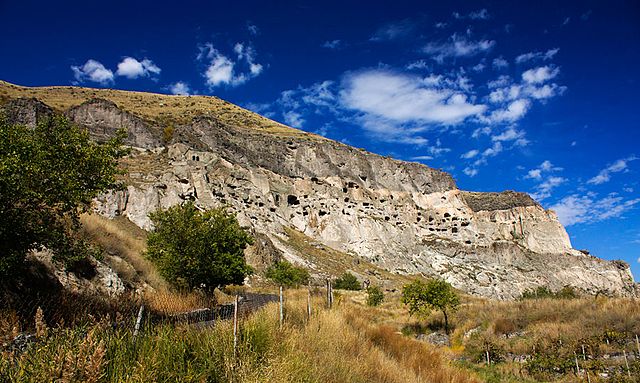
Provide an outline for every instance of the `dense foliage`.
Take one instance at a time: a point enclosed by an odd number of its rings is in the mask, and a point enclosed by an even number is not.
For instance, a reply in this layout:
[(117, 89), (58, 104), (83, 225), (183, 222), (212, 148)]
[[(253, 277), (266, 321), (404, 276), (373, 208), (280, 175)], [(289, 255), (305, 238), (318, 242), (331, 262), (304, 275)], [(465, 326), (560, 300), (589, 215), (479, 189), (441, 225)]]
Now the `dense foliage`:
[(370, 286), (366, 288), (367, 296), (366, 302), (368, 306), (378, 306), (382, 303), (384, 299), (384, 295), (382, 290), (380, 287), (376, 286)]
[(536, 289), (528, 290), (523, 293), (520, 298), (521, 300), (526, 299), (540, 299), (544, 298), (561, 299), (574, 299), (579, 297), (577, 292), (570, 286), (566, 286), (559, 290), (555, 292), (544, 286), (540, 286)]
[(243, 284), (245, 277), (253, 271), (245, 262), (243, 251), (252, 241), (251, 237), (241, 228), (235, 217), (221, 208), (201, 212), (191, 201), (182, 205), (176, 205), (164, 211), (160, 210), (150, 214), (155, 229), (149, 233), (147, 241), (148, 246), (146, 254), (157, 266), (162, 276), (175, 287), (183, 289), (203, 288), (211, 289), (229, 284)]
[(445, 330), (448, 334), (449, 328), (448, 315), (451, 311), (455, 311), (459, 305), (460, 301), (459, 296), (447, 281), (437, 280), (431, 280), (426, 283), (420, 280), (416, 280), (403, 287), (401, 302), (408, 306), (411, 315), (428, 316), (431, 310), (440, 310), (444, 314), (445, 324)]
[(265, 275), (274, 282), (279, 285), (289, 287), (295, 287), (306, 284), (308, 283), (310, 276), (308, 271), (304, 268), (295, 266), (285, 260), (282, 260), (269, 267), (266, 271)]
[(33, 128), (22, 125), (10, 124), (0, 116), (0, 275), (5, 276), (12, 274), (22, 265), (28, 250), (46, 247), (54, 251), (54, 260), (71, 267), (85, 259), (91, 249), (86, 243), (77, 238), (75, 233), (79, 226), (79, 214), (89, 208), (92, 200), (98, 194), (116, 186), (116, 176), (119, 172), (117, 159), (125, 153), (121, 145), (124, 136), (122, 132), (110, 141), (100, 144), (90, 140), (88, 132), (70, 123), (66, 118), (59, 116), (49, 118), (39, 123)]
[(338, 289), (349, 290), (361, 290), (361, 284), (355, 276), (349, 272), (345, 272), (342, 276), (336, 279), (334, 283), (334, 288)]

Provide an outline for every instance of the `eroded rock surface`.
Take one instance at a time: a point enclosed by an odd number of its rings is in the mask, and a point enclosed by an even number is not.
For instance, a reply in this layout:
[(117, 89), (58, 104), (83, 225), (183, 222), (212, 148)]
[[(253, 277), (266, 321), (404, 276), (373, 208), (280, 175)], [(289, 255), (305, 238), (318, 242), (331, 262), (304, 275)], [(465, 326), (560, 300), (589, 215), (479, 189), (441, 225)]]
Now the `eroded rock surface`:
[(171, 142), (163, 148), (161, 128), (121, 110), (109, 101), (93, 100), (73, 109), (67, 114), (76, 122), (87, 127), (96, 139), (105, 139), (121, 127), (129, 130), (129, 144), (138, 148), (125, 162), (128, 169), (126, 190), (107, 193), (97, 200), (96, 209), (109, 217), (123, 215), (142, 228), (152, 229), (147, 213), (190, 200), (204, 208), (227, 205), (236, 212), (242, 225), (251, 228), (260, 246), (251, 250), (249, 259), (256, 263), (274, 261), (279, 255), (314, 268), (314, 264), (285, 244), (286, 228), (293, 228), (331, 248), (353, 255), (354, 259), (365, 259), (393, 272), (441, 277), (468, 293), (502, 299), (514, 299), (528, 289), (544, 285), (556, 290), (569, 285), (586, 292), (632, 296), (636, 289), (629, 267), (625, 263), (605, 261), (573, 249), (567, 234), (554, 212), (545, 210), (525, 193), (479, 193), (460, 191), (449, 174), (420, 164), (397, 161), (315, 136), (286, 137), (223, 123), (212, 116), (194, 118), (191, 123), (176, 126)]

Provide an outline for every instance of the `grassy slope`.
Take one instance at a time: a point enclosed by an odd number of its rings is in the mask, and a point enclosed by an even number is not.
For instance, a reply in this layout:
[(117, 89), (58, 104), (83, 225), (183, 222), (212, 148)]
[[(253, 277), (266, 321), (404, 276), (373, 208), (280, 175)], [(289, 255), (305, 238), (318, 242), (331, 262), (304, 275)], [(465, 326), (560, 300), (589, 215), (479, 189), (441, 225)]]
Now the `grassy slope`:
[(0, 102), (21, 97), (28, 98), (35, 97), (61, 113), (92, 98), (101, 98), (109, 100), (117, 104), (120, 108), (146, 120), (165, 126), (169, 124), (182, 124), (189, 123), (193, 117), (202, 115), (215, 117), (232, 126), (275, 135), (281, 137), (300, 137), (312, 140), (325, 140), (322, 137), (292, 128), (269, 119), (218, 98), (209, 96), (183, 96), (108, 89), (99, 89), (69, 86), (33, 87), (25, 87), (16, 85), (0, 80)]

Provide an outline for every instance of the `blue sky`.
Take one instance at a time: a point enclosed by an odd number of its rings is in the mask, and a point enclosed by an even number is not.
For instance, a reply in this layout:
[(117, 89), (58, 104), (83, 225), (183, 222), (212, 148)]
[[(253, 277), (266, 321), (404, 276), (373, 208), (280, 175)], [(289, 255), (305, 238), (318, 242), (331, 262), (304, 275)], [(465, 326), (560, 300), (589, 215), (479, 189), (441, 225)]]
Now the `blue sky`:
[(547, 208), (556, 209), (575, 246), (607, 259), (623, 259), (631, 264), (636, 280), (640, 279), (640, 100), (638, 96), (640, 57), (640, 6), (637, 1), (441, 2), (357, 2), (297, 1), (216, 2), (212, 1), (150, 2), (44, 2), (0, 0), (0, 52), (0, 78), (21, 85), (78, 85), (158, 92), (215, 95), (284, 123), (381, 154), (422, 163), (451, 172), (461, 189), (484, 191), (516, 190), (529, 192)]

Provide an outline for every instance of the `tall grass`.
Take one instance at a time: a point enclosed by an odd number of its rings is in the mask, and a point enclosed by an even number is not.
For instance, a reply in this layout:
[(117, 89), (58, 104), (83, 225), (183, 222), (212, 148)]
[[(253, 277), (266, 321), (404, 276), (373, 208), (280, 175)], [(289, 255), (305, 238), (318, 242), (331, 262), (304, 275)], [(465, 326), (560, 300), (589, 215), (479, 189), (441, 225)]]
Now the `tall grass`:
[(285, 319), (283, 325), (279, 324), (278, 303), (272, 303), (250, 316), (240, 320), (237, 351), (233, 350), (233, 330), (231, 321), (219, 321), (212, 327), (201, 329), (186, 325), (148, 324), (137, 339), (133, 338), (131, 328), (133, 317), (124, 319), (123, 326), (114, 326), (106, 319), (87, 326), (53, 329), (38, 339), (26, 352), (4, 351), (0, 365), (0, 381), (15, 382), (44, 382), (48, 381), (83, 382), (175, 382), (441, 382), (475, 382), (479, 380), (449, 365), (439, 351), (428, 345), (405, 337), (389, 328), (362, 321), (357, 304), (346, 301), (339, 307), (329, 310), (324, 308), (322, 296), (313, 296), (312, 301), (313, 311), (310, 319), (307, 314), (307, 291), (286, 291)]

